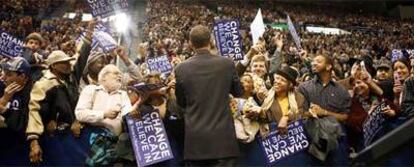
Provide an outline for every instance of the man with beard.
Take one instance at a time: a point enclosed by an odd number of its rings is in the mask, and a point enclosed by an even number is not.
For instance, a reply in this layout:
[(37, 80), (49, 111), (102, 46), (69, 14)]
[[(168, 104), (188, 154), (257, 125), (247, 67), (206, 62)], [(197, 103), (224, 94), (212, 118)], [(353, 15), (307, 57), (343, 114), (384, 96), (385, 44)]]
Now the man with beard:
[[(46, 61), (49, 67), (40, 80), (35, 83), (30, 95), (29, 108), (29, 115), (28, 126), (26, 131), (30, 145), (30, 161), (33, 163), (38, 163), (44, 160), (44, 165), (82, 165), (85, 160), (85, 153), (76, 141), (74, 137), (79, 137), (81, 125), (75, 119), (74, 111), (79, 95), (79, 81), (87, 61), (89, 53), (91, 49), (90, 44), (91, 34), (82, 40), (86, 43), (81, 46), (80, 55), (72, 69), (71, 61), (76, 58), (70, 57), (62, 51), (53, 51)], [(44, 149), (45, 156), (42, 157), (42, 149)]]
[[(131, 102), (126, 91), (121, 90), (122, 82), (122, 73), (114, 64), (108, 64), (99, 72), (98, 79), (99, 85), (89, 85), (84, 88), (81, 93), (75, 111), (76, 119), (87, 125), (82, 133), (82, 139), (89, 143), (92, 138), (92, 135), (97, 134), (104, 134), (111, 137), (120, 136), (122, 131), (122, 117), (132, 111), (136, 111), (140, 102), (140, 99), (131, 106)], [(97, 139), (90, 145), (92, 154), (87, 160), (87, 165), (98, 165), (96, 166), (105, 165), (99, 163), (103, 161), (108, 161), (107, 165), (112, 163), (114, 159), (105, 156), (104, 160), (97, 160), (103, 158), (94, 154), (95, 153), (99, 155), (95, 149), (94, 144)], [(118, 141), (114, 140), (107, 140), (106, 143), (111, 143), (112, 146)], [(112, 149), (111, 147), (105, 149)]]
[(129, 98), (126, 92), (120, 89), (122, 85), (122, 73), (115, 65), (109, 64), (104, 67), (99, 74), (98, 79), (99, 85), (89, 85), (85, 87), (81, 93), (80, 97), (75, 110), (76, 119), (83, 123), (86, 123), (93, 126), (100, 126), (105, 128), (109, 130), (116, 135), (119, 135), (122, 131), (122, 116), (137, 108), (137, 104), (131, 109), (131, 103)]
[[(350, 111), (351, 103), (351, 99), (349, 94), (346, 89), (339, 84), (333, 81), (332, 78), (333, 62), (330, 57), (322, 55), (317, 55), (312, 62), (312, 71), (316, 74), (315, 78), (300, 85), (299, 90), (305, 97), (304, 107), (305, 111), (310, 111), (306, 114), (318, 118), (316, 121), (323, 121), (330, 118), (334, 118), (343, 125), (347, 119)], [(345, 136), (338, 137), (339, 146), (335, 149), (325, 153), (328, 155), (324, 160), (314, 158), (313, 165), (319, 166), (323, 165), (334, 166), (342, 166), (347, 164), (348, 151), (347, 142)], [(323, 150), (325, 148), (317, 148)]]

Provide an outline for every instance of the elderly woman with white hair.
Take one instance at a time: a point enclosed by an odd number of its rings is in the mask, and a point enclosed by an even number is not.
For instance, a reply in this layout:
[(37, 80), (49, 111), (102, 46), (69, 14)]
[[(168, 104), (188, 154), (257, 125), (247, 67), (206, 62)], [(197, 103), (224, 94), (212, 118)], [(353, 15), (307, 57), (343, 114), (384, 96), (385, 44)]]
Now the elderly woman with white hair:
[[(99, 73), (98, 78), (99, 85), (89, 85), (84, 88), (80, 95), (75, 111), (76, 119), (86, 125), (81, 135), (82, 141), (86, 141), (91, 147), (91, 149), (94, 149), (93, 145), (100, 145), (95, 142), (99, 141), (98, 137), (103, 137), (105, 143), (112, 141), (114, 145), (122, 132), (122, 117), (132, 111), (136, 110), (141, 100), (138, 100), (132, 107), (130, 100), (126, 91), (121, 90), (122, 82), (122, 73), (115, 65), (109, 64), (104, 67)], [(108, 165), (100, 162), (100, 157), (93, 155), (87, 159), (86, 163), (89, 165)], [(95, 151), (92, 151), (93, 154)]]

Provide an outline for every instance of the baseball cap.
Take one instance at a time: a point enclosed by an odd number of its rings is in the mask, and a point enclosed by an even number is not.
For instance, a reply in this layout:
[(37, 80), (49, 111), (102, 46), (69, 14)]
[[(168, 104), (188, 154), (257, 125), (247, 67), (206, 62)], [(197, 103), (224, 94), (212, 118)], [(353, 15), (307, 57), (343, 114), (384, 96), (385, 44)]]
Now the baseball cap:
[(30, 74), (30, 65), (24, 58), (20, 57), (14, 57), (1, 64), (2, 69), (5, 70), (10, 71), (23, 73), (27, 75)]

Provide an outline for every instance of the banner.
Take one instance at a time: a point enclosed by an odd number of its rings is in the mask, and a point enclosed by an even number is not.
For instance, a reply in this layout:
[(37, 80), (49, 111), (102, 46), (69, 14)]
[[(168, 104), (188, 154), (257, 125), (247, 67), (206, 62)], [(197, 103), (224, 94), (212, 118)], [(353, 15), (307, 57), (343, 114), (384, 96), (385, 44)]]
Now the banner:
[(291, 156), (304, 150), (309, 147), (309, 142), (304, 130), (302, 120), (297, 121), (293, 122), (288, 125), (288, 133), (285, 135), (280, 135), (277, 130), (273, 131), (265, 138), (258, 137), (261, 149), (265, 156), (266, 160), (269, 165), (273, 165), (287, 157)]
[(414, 55), (414, 49), (393, 49), (392, 51), (391, 58), (391, 62), (393, 63), (397, 60), (403, 57), (404, 57), (404, 50), (406, 53), (407, 55), (408, 53), (407, 58), (412, 58), (410, 57)]
[(126, 11), (126, 10), (128, 7), (128, 0), (87, 0), (88, 3), (91, 9), (93, 17), (95, 17), (99, 16), (103, 18), (110, 16), (116, 13), (120, 13)]
[[(109, 28), (104, 25), (100, 23), (95, 26), (94, 31), (92, 38), (92, 41), (91, 46), (93, 51), (105, 52), (106, 53), (110, 52), (116, 48), (117, 47), (117, 43), (113, 37), (109, 34), (112, 34), (112, 32)], [(85, 34), (85, 32), (84, 31), (76, 41), (76, 43), (79, 43), (82, 38), (84, 38)]]
[(129, 132), (129, 134), (133, 148), (138, 166), (142, 167), (154, 164), (168, 160), (174, 158), (162, 120), (158, 110), (154, 110), (149, 108), (144, 108), (141, 112), (141, 120), (137, 120), (133, 118), (128, 115), (125, 117)]
[(12, 57), (21, 56), (21, 55), (23, 51), (24, 42), (13, 36), (4, 31), (5, 30), (0, 29), (0, 38), (1, 36), (0, 45), (0, 55)]
[(113, 50), (117, 47), (117, 43), (113, 38), (111, 35), (106, 32), (102, 31), (98, 31), (94, 33), (93, 38), (97, 41), (99, 45), (103, 50), (106, 54), (107, 53)]
[(158, 56), (152, 57), (147, 59), (147, 63), (148, 67), (151, 72), (157, 72), (161, 73), (165, 76), (169, 75), (172, 72), (173, 68), (166, 54), (162, 56)]
[(383, 129), (386, 120), (383, 114), (382, 113), (383, 111), (387, 106), (385, 102), (381, 102), (368, 116), (366, 120), (363, 125), (364, 144), (365, 146), (369, 146), (377, 137)]
[(288, 30), (289, 28), (290, 34), (291, 34), (293, 38), (295, 43), (298, 50), (302, 49), (300, 41), (300, 37), (298, 35), (292, 22), (289, 15), (287, 17)]
[(238, 21), (232, 20), (228, 20), (230, 21), (220, 21), (215, 23), (214, 28), (214, 33), (217, 47), (219, 50), (222, 56), (230, 58), (234, 60), (241, 60), (243, 59), (242, 42), (242, 38), (239, 31), (240, 27), (240, 25)]
[(260, 37), (264, 34), (265, 30), (265, 25), (263, 21), (262, 12), (261, 14), (261, 9), (259, 9), (258, 12), (250, 26), (252, 36), (253, 44), (253, 45), (257, 43)]

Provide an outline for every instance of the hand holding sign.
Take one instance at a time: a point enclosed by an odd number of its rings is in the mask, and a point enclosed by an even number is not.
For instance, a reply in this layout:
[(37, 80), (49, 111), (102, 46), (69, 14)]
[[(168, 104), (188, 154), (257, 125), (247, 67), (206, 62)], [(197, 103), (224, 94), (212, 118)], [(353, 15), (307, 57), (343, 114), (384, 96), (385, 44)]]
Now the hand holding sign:
[(114, 50), (115, 55), (119, 56), (119, 58), (120, 58), (124, 61), (122, 62), (127, 62), (129, 59), (128, 55), (127, 55), (125, 47), (119, 46)]
[(390, 117), (394, 117), (396, 115), (395, 110), (391, 109), (389, 105), (387, 105), (387, 107), (382, 109), (382, 112), (386, 115)]
[(282, 116), (280, 120), (279, 121), (277, 129), (278, 129), (279, 133), (283, 135), (287, 134), (288, 130), (288, 125), (289, 117), (287, 116)]
[(95, 27), (98, 23), (99, 22), (95, 19), (94, 19), (90, 21), (89, 20), (86, 33), (85, 37), (89, 40), (92, 40), (92, 36), (94, 32)]

